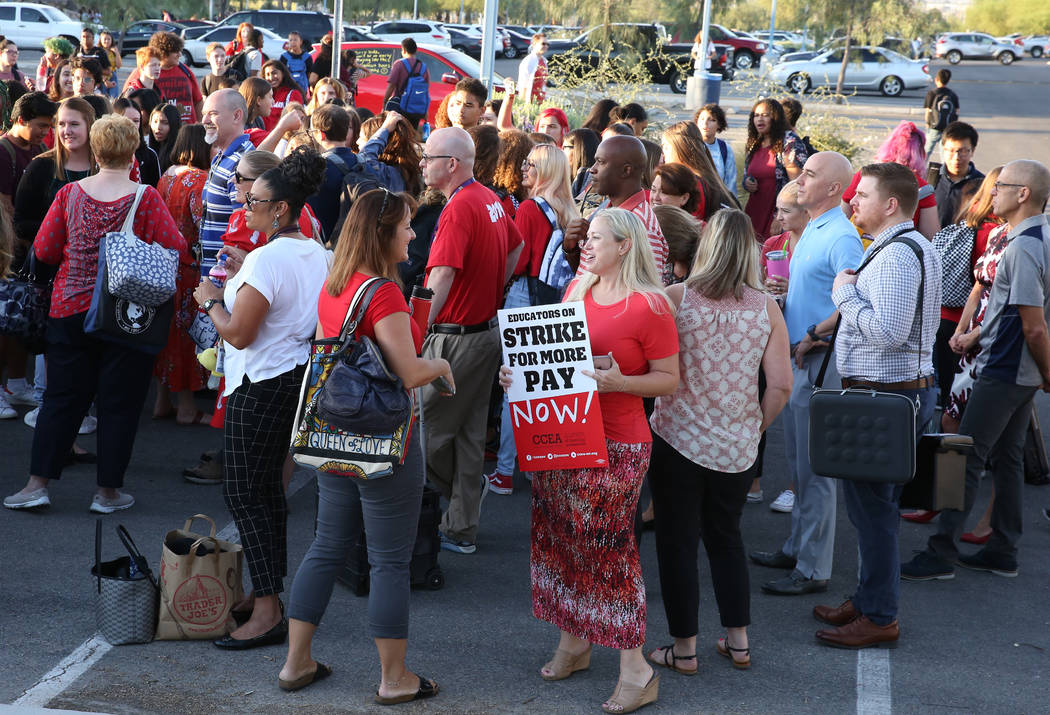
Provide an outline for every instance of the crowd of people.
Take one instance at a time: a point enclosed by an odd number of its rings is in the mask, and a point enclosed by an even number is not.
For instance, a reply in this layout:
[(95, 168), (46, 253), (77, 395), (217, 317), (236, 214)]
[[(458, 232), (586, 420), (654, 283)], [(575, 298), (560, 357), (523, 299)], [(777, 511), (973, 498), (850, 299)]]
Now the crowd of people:
[[(751, 666), (749, 562), (788, 573), (763, 582), (761, 591), (782, 596), (824, 592), (832, 572), (839, 488), (809, 464), (809, 398), (818, 383), (899, 393), (914, 402), (920, 432), (943, 407), (940, 429), (973, 436), (964, 510), (944, 510), (927, 549), (902, 565), (897, 542), (899, 485), (844, 480), (842, 490), (862, 562), (856, 590), (842, 605), (815, 607), (824, 645), (860, 648), (897, 643), (900, 580), (949, 579), (957, 565), (1010, 577), (1018, 572), (1024, 439), (1036, 390), (1050, 390), (1050, 227), (1042, 214), (1050, 191), (1050, 172), (1039, 162), (1017, 159), (982, 175), (973, 162), (979, 133), (956, 117), (937, 132), (944, 163), (929, 163), (923, 129), (904, 121), (860, 169), (838, 152), (817, 150), (795, 130), (802, 107), (793, 99), (758, 98), (747, 115), (745, 144), (734, 149), (723, 137), (728, 116), (716, 103), (657, 132), (643, 106), (600, 100), (579, 128), (557, 107), (541, 110), (532, 133), (515, 128), (513, 81), (499, 107), (477, 79), (460, 80), (434, 117), (434, 131), (422, 137), (426, 113), (387, 111), (377, 116), (353, 106), (355, 64), (344, 79), (330, 77), (296, 45), (282, 58), (263, 59), (255, 29), (245, 24), (230, 47), (209, 47), (211, 73), (198, 83), (180, 62), (180, 38), (157, 32), (113, 103), (108, 98), (120, 60), (86, 30), (78, 53), (52, 39), (33, 82), (16, 68), (17, 49), (0, 41), (0, 72), (21, 87), (0, 145), (0, 265), (54, 281), (45, 349), (34, 361), (17, 339), (3, 337), (0, 419), (15, 419), (20, 405), (34, 433), (28, 481), (3, 502), (12, 511), (48, 506), (66, 463), (97, 460), (97, 490), (89, 508), (105, 515), (135, 504), (124, 483), (140, 418), (153, 383), (152, 419), (223, 430), (184, 478), (221, 487), (244, 548), (252, 592), (234, 608), (239, 624), (214, 645), (237, 650), (289, 643), (279, 687), (297, 691), (333, 672), (311, 657), (311, 645), (350, 545), (364, 531), (372, 574), (367, 618), (382, 668), (376, 701), (391, 704), (435, 696), (440, 687), (406, 666), (409, 574), (424, 478), (442, 494), (441, 548), (456, 555), (478, 551), (484, 493), (509, 494), (530, 483), (532, 613), (559, 629), (558, 643), (538, 675), (553, 682), (588, 668), (595, 644), (619, 650), (619, 680), (603, 711), (628, 713), (658, 699), (660, 672), (695, 674), (700, 597), (697, 555), (703, 541), (724, 636), (714, 646), (736, 669)], [(359, 287), (384, 277), (359, 325), (421, 405), (422, 427), (391, 476), (368, 481), (318, 474), (319, 502), (315, 540), (297, 571), (286, 607), (289, 441), (311, 339), (337, 336)], [(608, 455), (605, 466), (519, 473), (504, 388), (513, 384), (512, 370), (499, 364), (498, 309), (580, 300), (587, 316), (594, 369)], [(168, 340), (159, 354), (85, 332), (85, 318), (97, 280), (100, 237), (120, 227), (131, 210), (135, 236), (177, 251), (179, 262)], [(767, 429), (782, 424), (790, 484), (771, 504), (792, 518), (781, 546), (747, 554), (739, 527), (745, 504), (762, 502), (762, 457)], [(670, 643), (646, 653), (646, 597), (638, 546), (642, 521), (652, 521)], [(996, 488), (973, 555), (956, 548), (990, 455)], [(542, 35), (519, 75), (523, 104), (543, 99)], [(405, 39), (386, 97), (405, 97), (418, 67), (415, 43)], [(410, 319), (407, 298), (417, 284), (434, 291), (428, 315)], [(189, 335), (203, 315), (215, 326), (220, 348), (203, 349)], [(97, 455), (75, 445), (77, 435), (98, 431)], [(199, 408), (196, 395), (209, 386), (218, 393), (209, 414)], [(944, 299), (963, 291), (965, 306)], [(945, 269), (959, 255), (963, 271)]]

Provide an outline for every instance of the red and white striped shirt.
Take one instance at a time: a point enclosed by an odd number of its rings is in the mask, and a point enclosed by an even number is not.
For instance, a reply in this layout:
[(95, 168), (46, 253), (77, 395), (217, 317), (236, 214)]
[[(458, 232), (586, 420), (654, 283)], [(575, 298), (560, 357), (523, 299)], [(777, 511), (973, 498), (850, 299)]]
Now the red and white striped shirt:
[[(626, 210), (630, 211), (640, 218), (645, 228), (655, 261), (657, 271), (665, 286), (669, 284), (671, 276), (665, 271), (669, 254), (668, 245), (656, 216), (644, 189), (631, 196), (617, 207)], [(608, 199), (599, 206), (598, 210), (610, 207)], [(583, 272), (582, 268), (577, 271), (577, 278)]]

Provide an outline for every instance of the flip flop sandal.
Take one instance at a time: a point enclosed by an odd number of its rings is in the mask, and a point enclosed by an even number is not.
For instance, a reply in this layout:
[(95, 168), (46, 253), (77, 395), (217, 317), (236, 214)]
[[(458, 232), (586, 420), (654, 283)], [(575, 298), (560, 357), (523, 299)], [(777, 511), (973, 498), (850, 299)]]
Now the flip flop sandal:
[[(741, 649), (732, 647), (728, 645), (728, 635), (724, 638), (720, 638), (716, 644), (716, 648), (719, 654), (731, 660), (733, 666), (738, 669), (747, 669), (751, 668), (750, 649), (748, 648)], [(742, 653), (746, 654), (746, 660), (738, 660), (733, 657), (731, 653)]]
[(294, 680), (286, 680), (279, 678), (278, 681), (279, 687), (286, 692), (294, 692), (326, 678), (332, 674), (332, 668), (318, 662), (314, 671)]
[(677, 666), (676, 661), (683, 660), (689, 660), (696, 661), (697, 658), (695, 654), (690, 656), (678, 656), (673, 653), (673, 644), (661, 647), (657, 650), (657, 653), (663, 652), (663, 657), (649, 657), (650, 662), (656, 665), (670, 669), (681, 674), (689, 676), (696, 675), (698, 671), (698, 667), (694, 666), (691, 670)]
[(438, 694), (439, 688), (436, 683), (422, 676), (418, 676), (420, 681), (419, 688), (415, 693), (411, 693), (398, 696), (389, 697), (381, 696), (376, 691), (375, 702), (382, 705), (394, 705), (429, 698)]

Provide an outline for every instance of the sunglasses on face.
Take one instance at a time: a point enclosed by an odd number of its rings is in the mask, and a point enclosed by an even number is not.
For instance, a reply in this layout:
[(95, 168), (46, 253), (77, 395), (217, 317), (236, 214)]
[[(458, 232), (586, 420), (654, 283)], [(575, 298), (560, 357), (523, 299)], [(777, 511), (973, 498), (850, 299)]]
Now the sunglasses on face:
[(240, 183), (252, 181), (252, 182), (256, 180), (256, 177), (247, 177), (239, 173), (239, 171), (235, 170), (234, 178), (236, 183)]
[(249, 191), (246, 195), (245, 205), (247, 211), (254, 211), (257, 204), (262, 204), (273, 203), (280, 200), (272, 198), (268, 199), (259, 199), (255, 197)]

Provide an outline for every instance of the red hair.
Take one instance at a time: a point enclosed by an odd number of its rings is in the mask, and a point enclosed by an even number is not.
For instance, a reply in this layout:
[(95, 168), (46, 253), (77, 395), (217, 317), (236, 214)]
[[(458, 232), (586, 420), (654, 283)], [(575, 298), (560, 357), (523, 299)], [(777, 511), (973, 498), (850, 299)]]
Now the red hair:
[(537, 116), (536, 124), (538, 125), (541, 120), (547, 117), (553, 117), (562, 127), (564, 132), (569, 132), (571, 128), (566, 114), (562, 109), (554, 107), (549, 107), (549, 108), (542, 110)]

